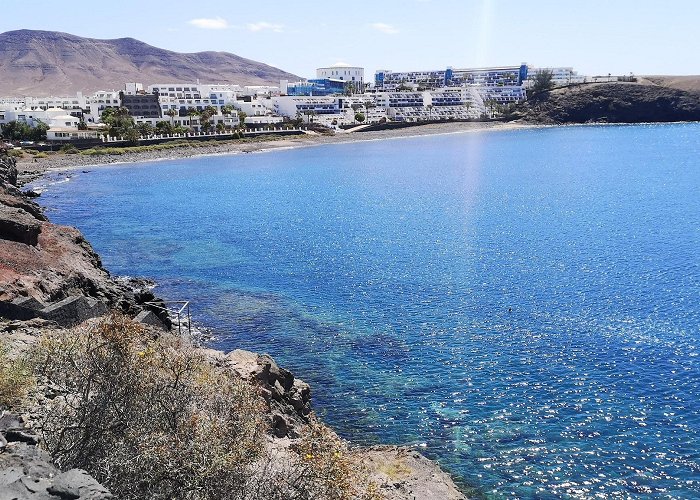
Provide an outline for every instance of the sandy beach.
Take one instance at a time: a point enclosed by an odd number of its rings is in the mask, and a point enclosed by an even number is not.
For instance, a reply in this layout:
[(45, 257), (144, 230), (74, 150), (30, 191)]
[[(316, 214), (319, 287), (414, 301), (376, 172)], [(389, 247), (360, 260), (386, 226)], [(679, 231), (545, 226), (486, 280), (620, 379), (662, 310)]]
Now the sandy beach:
[(289, 137), (282, 136), (241, 141), (228, 141), (217, 144), (207, 143), (197, 146), (184, 146), (170, 149), (140, 152), (126, 152), (116, 155), (102, 155), (96, 156), (76, 154), (51, 153), (45, 158), (36, 158), (26, 155), (17, 162), (20, 184), (32, 182), (48, 172), (62, 171), (80, 168), (93, 168), (109, 164), (146, 162), (215, 155), (254, 153), (283, 149), (352, 142), (392, 139), (421, 136), (485, 131), (508, 130), (534, 127), (530, 124), (487, 122), (456, 122), (428, 124), (392, 130), (346, 133), (341, 133), (334, 135), (304, 135)]

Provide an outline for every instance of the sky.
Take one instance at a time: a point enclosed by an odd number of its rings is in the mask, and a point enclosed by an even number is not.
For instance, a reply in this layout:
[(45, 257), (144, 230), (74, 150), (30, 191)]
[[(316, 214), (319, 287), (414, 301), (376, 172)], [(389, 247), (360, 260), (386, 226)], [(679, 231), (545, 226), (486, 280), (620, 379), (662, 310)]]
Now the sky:
[(111, 3), (91, 0), (0, 0), (0, 32), (22, 29), (61, 31), (84, 37), (107, 39), (132, 37), (158, 47), (179, 52), (225, 51), (281, 68), (304, 78), (314, 78), (316, 68), (341, 63), (364, 67), (367, 80), (378, 69), (402, 71), (488, 66), (529, 64), (537, 67), (572, 66), (581, 74), (666, 74), (677, 75), (700, 74), (700, 0), (354, 0), (350, 1), (296, 0), (209, 0), (204, 2), (173, 0), (119, 0)]

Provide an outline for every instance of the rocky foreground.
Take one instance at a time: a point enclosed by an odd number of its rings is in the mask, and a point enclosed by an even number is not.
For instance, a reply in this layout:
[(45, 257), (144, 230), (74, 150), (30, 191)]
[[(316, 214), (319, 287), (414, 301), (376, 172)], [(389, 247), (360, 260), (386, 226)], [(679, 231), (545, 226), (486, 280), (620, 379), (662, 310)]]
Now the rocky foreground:
[[(109, 310), (116, 310), (141, 321), (143, 330), (153, 336), (168, 327), (168, 318), (161, 313), (158, 301), (149, 290), (148, 282), (136, 280), (126, 281), (113, 278), (102, 266), (99, 258), (81, 234), (75, 229), (50, 223), (37, 205), (17, 188), (17, 171), (14, 159), (0, 154), (0, 342), (10, 357), (16, 359), (34, 346), (46, 335), (58, 336), (71, 334), (68, 328), (80, 323), (89, 324)], [(81, 469), (59, 470), (48, 453), (43, 450), (37, 419), (43, 407), (58, 398), (70, 397), (53, 384), (40, 380), (21, 409), (11, 412), (0, 407), (0, 499), (113, 499), (112, 493)], [(269, 444), (283, 455), (305, 432), (312, 422), (311, 388), (275, 363), (269, 356), (237, 350), (227, 354), (216, 350), (199, 349), (202, 359), (259, 388)], [(415, 450), (404, 447), (374, 447), (357, 450), (372, 482), (378, 486), (378, 498), (401, 499), (455, 499), (464, 498), (449, 476)]]

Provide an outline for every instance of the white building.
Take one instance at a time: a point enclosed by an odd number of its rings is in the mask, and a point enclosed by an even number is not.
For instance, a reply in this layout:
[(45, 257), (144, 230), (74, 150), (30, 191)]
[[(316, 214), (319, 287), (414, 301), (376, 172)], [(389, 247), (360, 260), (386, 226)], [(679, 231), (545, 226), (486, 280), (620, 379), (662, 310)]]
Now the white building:
[(0, 110), (0, 123), (7, 123), (13, 121), (23, 122), (33, 127), (37, 126), (40, 122), (51, 127), (59, 126), (66, 127), (77, 127), (80, 119), (70, 114), (65, 110), (61, 108), (50, 108), (46, 110), (24, 108), (26, 109)]
[(125, 84), (125, 88), (124, 93), (128, 95), (135, 95), (144, 93), (144, 88), (142, 83), (131, 82)]
[(270, 86), (260, 85), (258, 86), (245, 86), (243, 87), (240, 95), (253, 97), (258, 98), (280, 96), (280, 88), (277, 86)]
[(538, 68), (528, 66), (527, 78), (524, 83), (527, 88), (531, 87), (537, 73), (541, 71), (548, 71), (552, 73), (552, 82), (556, 88), (564, 86), (584, 83), (587, 81), (586, 76), (580, 75), (570, 67), (560, 67)]
[(82, 112), (87, 106), (87, 98), (82, 93), (78, 92), (74, 97), (49, 97), (43, 98), (29, 97), (25, 98), (25, 103), (27, 108), (36, 109), (41, 109), (46, 110), (50, 108), (60, 108), (72, 112)]
[[(33, 127), (37, 125), (41, 122), (44, 123), (48, 123), (48, 118), (45, 111), (41, 110), (34, 110), (27, 108), (12, 109), (0, 109), (0, 124), (5, 124), (14, 121), (23, 122)], [(60, 111), (64, 114), (63, 110)]]
[(212, 88), (214, 86), (189, 83), (166, 83), (164, 84), (156, 84), (148, 86), (148, 93), (159, 95), (159, 100), (162, 112), (173, 110), (184, 113), (188, 108), (193, 108), (201, 111), (210, 105), (220, 111), (221, 106), (233, 103), (238, 95), (238, 90), (221, 86), (216, 86), (216, 91)]
[(109, 91), (99, 91), (95, 93), (87, 99), (86, 109), (89, 109), (89, 117), (87, 117), (86, 121), (99, 121), (99, 118), (104, 110), (111, 107), (116, 108), (120, 106), (121, 102), (119, 94), (119, 91), (113, 90)]
[(343, 108), (343, 98), (331, 96), (281, 96), (275, 97), (270, 100), (274, 114), (288, 117), (294, 119), (298, 117), (314, 117), (320, 115), (340, 115)]
[(84, 140), (94, 140), (101, 139), (103, 136), (104, 130), (93, 128), (85, 130), (78, 130), (77, 128), (67, 127), (53, 127), (47, 131), (47, 141), (53, 141), (62, 142)]
[(353, 91), (358, 93), (364, 91), (364, 68), (360, 67), (347, 65), (339, 62), (338, 64), (328, 67), (317, 68), (316, 73), (316, 79), (340, 80), (350, 82)]
[(410, 89), (416, 92), (445, 88), (473, 88), (477, 90), (483, 101), (494, 101), (500, 103), (518, 102), (526, 98), (525, 88), (522, 83), (527, 75), (527, 64), (522, 64), (518, 66), (510, 66), (477, 68), (455, 69), (449, 67), (445, 70), (402, 72), (395, 72), (388, 70), (378, 70), (375, 75), (375, 88), (380, 91), (393, 91)]
[(375, 102), (378, 107), (386, 109), (387, 117), (395, 121), (413, 122), (435, 120), (464, 120), (478, 118), (485, 112), (484, 100), (475, 86), (468, 87), (446, 87), (418, 92), (380, 92), (375, 94)]
[(270, 112), (261, 99), (249, 99), (247, 100), (238, 100), (233, 102), (232, 104), (234, 108), (245, 113), (247, 117), (258, 116), (262, 116), (269, 115)]
[(245, 119), (245, 124), (251, 126), (262, 126), (273, 125), (281, 123), (285, 120), (280, 116), (268, 115), (248, 116)]

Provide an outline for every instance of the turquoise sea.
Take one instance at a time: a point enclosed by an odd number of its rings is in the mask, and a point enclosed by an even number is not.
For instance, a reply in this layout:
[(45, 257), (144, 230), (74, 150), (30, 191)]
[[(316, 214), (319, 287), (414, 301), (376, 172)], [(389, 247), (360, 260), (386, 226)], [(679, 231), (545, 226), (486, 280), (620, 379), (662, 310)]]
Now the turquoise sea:
[(619, 497), (700, 498), (700, 124), (591, 126), (469, 133), (321, 146), (290, 150), (96, 168), (54, 175), (41, 199), (53, 221), (77, 226), (87, 235), (111, 273), (153, 277), (161, 297), (192, 300), (194, 318), (215, 331), (214, 347), (267, 352), (312, 386), (315, 410), (344, 436), (356, 442), (413, 444), (487, 498)]

